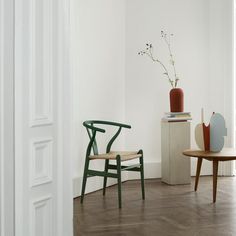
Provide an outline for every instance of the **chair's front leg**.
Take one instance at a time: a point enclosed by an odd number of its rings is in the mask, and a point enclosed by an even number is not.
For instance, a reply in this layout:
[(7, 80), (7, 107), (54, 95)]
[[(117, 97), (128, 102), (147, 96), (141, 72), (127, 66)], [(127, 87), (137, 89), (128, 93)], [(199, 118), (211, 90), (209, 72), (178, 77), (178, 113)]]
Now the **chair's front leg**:
[(139, 159), (140, 165), (140, 170), (141, 180), (142, 194), (142, 199), (145, 200), (145, 192), (144, 177), (144, 169), (143, 156), (143, 151), (141, 150), (137, 153), (141, 154), (142, 154), (142, 155)]
[[(104, 176), (103, 189), (103, 195), (105, 195), (107, 182), (107, 176)], [(105, 160), (105, 165), (104, 172), (107, 173), (108, 171), (109, 160)]]
[(116, 159), (117, 165), (117, 171), (118, 187), (118, 192), (119, 208), (123, 207), (122, 206), (121, 193), (121, 159), (120, 155), (117, 155)]
[(83, 202), (85, 192), (85, 190), (87, 179), (87, 174), (89, 166), (89, 159), (90, 158), (86, 157), (84, 169), (83, 180), (82, 184), (81, 197), (81, 205)]

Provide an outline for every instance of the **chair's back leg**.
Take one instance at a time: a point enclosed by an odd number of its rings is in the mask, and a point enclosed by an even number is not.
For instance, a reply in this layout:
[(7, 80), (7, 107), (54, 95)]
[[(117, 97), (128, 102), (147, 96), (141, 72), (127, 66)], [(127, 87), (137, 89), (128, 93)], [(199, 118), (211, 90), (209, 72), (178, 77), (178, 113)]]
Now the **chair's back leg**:
[(83, 180), (82, 184), (81, 197), (81, 205), (83, 202), (85, 191), (87, 179), (88, 170), (89, 166), (89, 161), (90, 161), (88, 157), (86, 157), (84, 169)]
[[(106, 191), (107, 180), (107, 176), (104, 176), (103, 189), (103, 195), (105, 195)], [(109, 159), (105, 160), (105, 165), (104, 172), (107, 173), (108, 171), (109, 160), (107, 160)]]
[(145, 193), (144, 178), (144, 170), (143, 157), (143, 151), (141, 150), (137, 153), (141, 154), (142, 154), (142, 155), (139, 159), (140, 165), (140, 170), (141, 180), (142, 194), (142, 199), (145, 200)]
[(121, 191), (121, 159), (120, 155), (117, 155), (116, 159), (117, 165), (117, 170), (118, 186), (118, 194), (119, 208), (123, 207), (122, 206)]

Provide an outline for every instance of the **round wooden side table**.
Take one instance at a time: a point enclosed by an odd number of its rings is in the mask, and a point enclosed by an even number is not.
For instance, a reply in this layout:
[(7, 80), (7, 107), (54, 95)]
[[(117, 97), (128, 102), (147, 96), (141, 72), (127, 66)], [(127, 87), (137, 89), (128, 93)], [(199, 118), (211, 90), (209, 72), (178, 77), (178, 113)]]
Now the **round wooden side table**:
[(198, 158), (197, 165), (196, 175), (195, 182), (195, 186), (194, 190), (197, 191), (202, 162), (203, 159), (214, 162), (213, 163), (213, 202), (216, 202), (217, 182), (218, 169), (218, 165), (219, 161), (229, 161), (236, 160), (236, 149), (232, 148), (225, 148), (221, 150), (223, 151), (217, 153), (213, 152), (198, 150), (187, 150), (183, 151), (183, 154), (186, 156), (190, 157), (194, 157)]

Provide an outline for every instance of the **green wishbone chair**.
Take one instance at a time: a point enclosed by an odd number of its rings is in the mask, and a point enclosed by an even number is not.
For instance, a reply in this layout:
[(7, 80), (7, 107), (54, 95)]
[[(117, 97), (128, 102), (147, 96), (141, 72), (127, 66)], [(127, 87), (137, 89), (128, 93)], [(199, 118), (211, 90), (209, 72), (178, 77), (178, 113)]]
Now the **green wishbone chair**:
[[(110, 151), (113, 143), (120, 133), (122, 128), (131, 128), (131, 126), (129, 125), (107, 121), (95, 120), (84, 121), (83, 124), (87, 129), (88, 135), (90, 140), (87, 149), (85, 162), (83, 179), (81, 195), (81, 203), (83, 203), (84, 196), (87, 179), (89, 177), (95, 176), (99, 176), (104, 177), (103, 188), (103, 195), (105, 195), (107, 181), (107, 177), (116, 178), (118, 181), (118, 191), (119, 209), (122, 205), (121, 198), (121, 171), (135, 171), (140, 172), (141, 177), (142, 199), (145, 200), (144, 178), (143, 155), (143, 150), (136, 151), (138, 152)], [(102, 125), (106, 125), (118, 127), (118, 130), (108, 143), (106, 149), (106, 154), (99, 154), (96, 139), (96, 133), (98, 132), (105, 133), (105, 130), (94, 126), (95, 124)], [(99, 159), (105, 160), (105, 166), (104, 171), (93, 170), (89, 168), (89, 164), (91, 160), (96, 160)], [(130, 160), (139, 158), (139, 163), (135, 165), (127, 166), (121, 165), (121, 162)], [(117, 164), (109, 164), (109, 160), (115, 160)], [(116, 170), (116, 173), (109, 172), (109, 170)], [(90, 154), (93, 150), (93, 155)]]

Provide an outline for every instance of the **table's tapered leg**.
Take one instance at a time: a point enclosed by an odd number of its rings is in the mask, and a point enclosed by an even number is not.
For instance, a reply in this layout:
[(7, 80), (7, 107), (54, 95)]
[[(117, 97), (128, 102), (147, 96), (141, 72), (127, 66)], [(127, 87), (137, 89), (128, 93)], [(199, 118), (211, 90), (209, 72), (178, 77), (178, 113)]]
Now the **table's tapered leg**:
[(219, 161), (215, 160), (213, 162), (213, 201), (215, 204), (216, 200), (217, 184), (218, 166), (218, 162)]
[(202, 158), (198, 157), (197, 166), (196, 175), (195, 182), (195, 186), (194, 190), (197, 191), (199, 179), (201, 168), (202, 162)]

